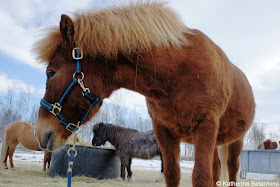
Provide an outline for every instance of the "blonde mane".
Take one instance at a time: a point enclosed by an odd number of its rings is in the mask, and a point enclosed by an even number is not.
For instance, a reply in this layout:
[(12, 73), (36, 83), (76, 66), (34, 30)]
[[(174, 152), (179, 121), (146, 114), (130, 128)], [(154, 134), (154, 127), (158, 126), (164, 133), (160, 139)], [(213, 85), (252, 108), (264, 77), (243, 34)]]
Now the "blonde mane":
[[(96, 11), (78, 11), (73, 14), (74, 16), (73, 21), (75, 30), (74, 43), (83, 50), (84, 54), (88, 54), (92, 56), (99, 54), (109, 58), (116, 57), (118, 53), (121, 53), (127, 55), (133, 52), (138, 52), (144, 50), (149, 50), (153, 47), (157, 48), (173, 46), (176, 47), (190, 44), (184, 34), (185, 33), (192, 33), (183, 23), (175, 11), (170, 8), (166, 7), (166, 3), (149, 1), (147, 2), (137, 2), (128, 6), (114, 7), (103, 9)], [(47, 28), (46, 36), (34, 45), (34, 50), (40, 61), (48, 62), (55, 51), (60, 44), (62, 39), (60, 34), (59, 27)]]

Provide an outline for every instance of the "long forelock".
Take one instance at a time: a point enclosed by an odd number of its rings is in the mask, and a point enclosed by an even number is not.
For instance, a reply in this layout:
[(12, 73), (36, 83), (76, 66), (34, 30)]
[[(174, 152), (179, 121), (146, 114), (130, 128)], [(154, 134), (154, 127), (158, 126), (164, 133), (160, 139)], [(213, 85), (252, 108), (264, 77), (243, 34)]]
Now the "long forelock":
[[(96, 11), (77, 11), (72, 15), (74, 16), (73, 21), (75, 30), (74, 43), (86, 54), (93, 56), (100, 54), (107, 58), (117, 57), (117, 53), (121, 53), (127, 55), (133, 52), (139, 52), (153, 48), (159, 48), (172, 46), (177, 47), (190, 44), (184, 34), (192, 32), (183, 24), (182, 21), (173, 9), (167, 7), (165, 3), (154, 1), (148, 1), (146, 2), (138, 1), (127, 6), (113, 7), (103, 9)], [(62, 41), (59, 29), (59, 27), (48, 28), (47, 36), (42, 39), (34, 45), (34, 50), (39, 60), (42, 61), (48, 62), (55, 51)]]

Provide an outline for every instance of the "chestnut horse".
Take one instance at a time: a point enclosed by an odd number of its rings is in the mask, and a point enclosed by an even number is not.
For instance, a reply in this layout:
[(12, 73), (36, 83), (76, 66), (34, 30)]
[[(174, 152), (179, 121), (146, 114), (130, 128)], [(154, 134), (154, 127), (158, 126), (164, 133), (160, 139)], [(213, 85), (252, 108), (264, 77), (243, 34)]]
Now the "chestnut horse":
[(220, 174), (230, 174), (226, 181), (236, 181), (237, 172), (239, 168), (239, 156), (241, 152), (243, 136), (250, 126), (253, 120), (255, 111), (255, 104), (251, 86), (242, 71), (232, 64), (224, 53), (215, 43), (199, 30), (187, 28), (177, 14), (164, 3), (153, 1), (131, 3), (127, 6), (113, 7), (96, 11), (79, 11), (74, 14), (72, 19), (66, 15), (61, 16), (60, 26), (50, 28), (44, 37), (34, 45), (34, 51), (40, 61), (46, 63), (47, 88), (39, 110), (39, 116), (35, 126), (36, 136), (42, 147), (51, 151), (63, 147), (67, 139), (79, 126), (94, 116), (102, 104), (102, 100), (109, 97), (112, 92), (120, 88), (124, 88), (135, 91), (145, 96), (149, 113), (152, 119), (154, 131), (163, 154), (165, 182), (168, 187), (179, 186), (180, 176), (179, 157), (181, 140), (195, 145), (195, 163), (192, 176), (193, 186), (214, 186)]
[(258, 149), (280, 149), (280, 145), (279, 147), (280, 141), (273, 141), (269, 139), (267, 139), (267, 140), (261, 143), (258, 147)]
[[(8, 169), (7, 161), (9, 156), (10, 164), (11, 168), (14, 168), (13, 159), (13, 155), (17, 145), (20, 143), (27, 149), (32, 150), (38, 151), (42, 151), (39, 146), (38, 142), (34, 136), (34, 126), (31, 125), (27, 123), (21, 121), (17, 121), (15, 122), (7, 125), (5, 129), (5, 133), (3, 143), (2, 141), (1, 161), (2, 165), (3, 163), (5, 164), (5, 168)], [(46, 170), (46, 166), (48, 163), (48, 169), (50, 166), (50, 164), (52, 153), (46, 150), (45, 149), (44, 159), (43, 170)]]

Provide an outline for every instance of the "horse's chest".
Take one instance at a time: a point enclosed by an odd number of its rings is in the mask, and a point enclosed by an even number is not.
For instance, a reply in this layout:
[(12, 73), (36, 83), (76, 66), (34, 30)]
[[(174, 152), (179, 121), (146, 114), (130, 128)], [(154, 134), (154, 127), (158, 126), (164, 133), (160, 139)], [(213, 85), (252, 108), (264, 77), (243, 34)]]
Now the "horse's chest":
[(174, 121), (174, 119), (176, 119), (177, 114), (176, 112), (166, 101), (158, 102), (157, 103), (151, 100), (148, 100), (147, 98), (147, 107), (150, 115), (152, 119), (156, 119), (160, 121), (164, 121), (168, 122), (170, 121)]

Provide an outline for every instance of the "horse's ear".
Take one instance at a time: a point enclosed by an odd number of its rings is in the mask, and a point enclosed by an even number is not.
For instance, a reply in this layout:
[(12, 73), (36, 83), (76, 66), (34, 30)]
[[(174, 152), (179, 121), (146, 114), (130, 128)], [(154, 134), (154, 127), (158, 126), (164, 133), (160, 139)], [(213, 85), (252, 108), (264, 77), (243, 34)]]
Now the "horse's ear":
[(68, 16), (64, 14), (61, 15), (60, 28), (61, 35), (62, 37), (63, 45), (68, 46), (74, 47), (72, 46), (74, 41), (73, 42), (74, 34), (74, 25), (72, 19)]

